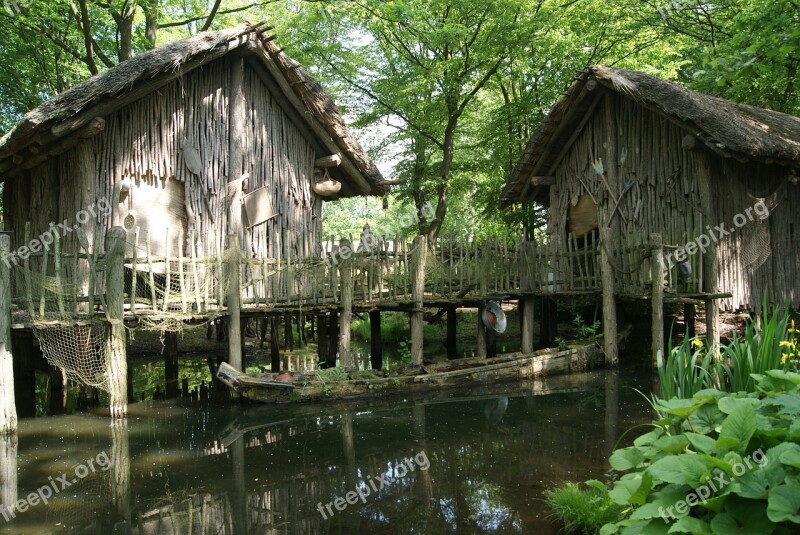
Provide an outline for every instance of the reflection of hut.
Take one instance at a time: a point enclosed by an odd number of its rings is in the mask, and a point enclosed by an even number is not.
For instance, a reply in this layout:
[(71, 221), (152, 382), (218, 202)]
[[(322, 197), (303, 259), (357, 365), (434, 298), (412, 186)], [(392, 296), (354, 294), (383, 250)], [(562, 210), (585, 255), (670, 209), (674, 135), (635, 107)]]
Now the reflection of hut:
[[(675, 302), (690, 303), (721, 297), (717, 304), (726, 309), (758, 309), (765, 292), (770, 303), (786, 303), (800, 309), (800, 244), (794, 211), (800, 199), (796, 170), (800, 169), (800, 118), (689, 91), (673, 83), (639, 72), (596, 66), (584, 70), (538, 126), (504, 188), (500, 204), (537, 203), (549, 207), (547, 234), (537, 253), (545, 266), (529, 280), (545, 280), (555, 273), (562, 292), (604, 292), (605, 303), (613, 307), (614, 299), (650, 297), (651, 280), (649, 250), (652, 235), (660, 234), (667, 263), (667, 297)], [(676, 247), (685, 245), (688, 254), (680, 276), (681, 251)], [(578, 255), (590, 249), (591, 262)], [(522, 290), (542, 292), (540, 285)], [(725, 225), (727, 235), (717, 230), (718, 225)]]
[[(334, 197), (384, 193), (380, 174), (346, 127), (334, 104), (299, 64), (285, 55), (253, 25), (213, 32), (206, 32), (168, 44), (130, 59), (62, 93), (26, 115), (22, 122), (0, 141), (0, 176), (4, 182), (6, 225), (15, 231), (13, 244), (22, 244), (25, 221), (30, 221), (32, 237), (46, 231), (51, 222), (67, 221), (73, 225), (79, 212), (107, 199), (114, 211), (106, 216), (100, 211), (84, 225), (87, 235), (103, 235), (111, 225), (123, 225), (129, 232), (129, 253), (134, 230), (138, 227), (141, 243), (149, 232), (153, 255), (164, 255), (168, 239), (172, 253), (177, 253), (179, 231), (185, 236), (183, 253), (216, 254), (223, 249), (230, 225), (237, 226), (238, 215), (228, 207), (245, 192), (253, 193), (244, 215), (243, 250), (265, 257), (275, 256), (277, 245), (294, 256), (311, 256), (318, 252), (321, 228), (321, 197), (312, 191), (316, 166), (341, 185)], [(74, 245), (74, 233), (65, 234), (63, 246), (68, 252)]]

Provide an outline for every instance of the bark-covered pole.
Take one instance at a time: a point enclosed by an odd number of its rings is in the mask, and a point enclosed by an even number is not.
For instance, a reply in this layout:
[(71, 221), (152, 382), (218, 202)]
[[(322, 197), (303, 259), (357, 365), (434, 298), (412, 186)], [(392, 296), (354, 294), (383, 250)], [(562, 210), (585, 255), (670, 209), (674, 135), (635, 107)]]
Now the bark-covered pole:
[(107, 367), (110, 391), (110, 413), (112, 418), (123, 418), (127, 416), (127, 378), (126, 337), (124, 323), (124, 257), (126, 241), (126, 230), (121, 227), (113, 227), (106, 233), (106, 296), (107, 318), (110, 323), (110, 330), (107, 349)]
[(11, 276), (10, 267), (4, 260), (10, 252), (10, 236), (6, 234), (0, 234), (0, 434), (14, 433), (17, 429), (17, 418), (14, 389), (13, 364), (11, 349)]

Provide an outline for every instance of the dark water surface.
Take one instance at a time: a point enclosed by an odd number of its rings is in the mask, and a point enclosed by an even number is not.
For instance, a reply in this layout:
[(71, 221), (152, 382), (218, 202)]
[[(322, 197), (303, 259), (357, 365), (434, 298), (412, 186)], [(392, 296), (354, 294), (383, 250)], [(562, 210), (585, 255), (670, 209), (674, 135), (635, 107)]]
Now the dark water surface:
[[(562, 481), (599, 477), (607, 470), (606, 457), (625, 430), (651, 419), (651, 410), (642, 396), (626, 386), (650, 392), (651, 376), (621, 370), (574, 375), (467, 392), (439, 392), (425, 397), (330, 405), (263, 406), (242, 404), (183, 404), (179, 402), (149, 402), (132, 404), (128, 423), (112, 428), (105, 416), (81, 414), (21, 420), (18, 443), (0, 441), (0, 457), (4, 470), (0, 532), (18, 533), (241, 534), (305, 533), (513, 533), (556, 534), (559, 527), (551, 523), (541, 493)], [(28, 509), (13, 519), (6, 505), (15, 499), (28, 501)], [(12, 480), (16, 463), (17, 485)]]

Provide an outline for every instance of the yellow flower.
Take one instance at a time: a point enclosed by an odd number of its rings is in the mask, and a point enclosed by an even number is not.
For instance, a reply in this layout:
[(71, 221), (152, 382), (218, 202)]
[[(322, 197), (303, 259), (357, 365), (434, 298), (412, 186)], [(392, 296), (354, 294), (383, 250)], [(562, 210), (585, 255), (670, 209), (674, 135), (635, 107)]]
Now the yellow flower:
[(797, 329), (795, 325), (795, 321), (793, 318), (791, 321), (791, 326), (787, 331), (790, 333), (796, 333), (797, 331)]
[(780, 341), (779, 344), (780, 347), (784, 347), (791, 348), (792, 350), (796, 349), (796, 341), (794, 340), (783, 340), (785, 341)]
[(693, 339), (691, 343), (691, 346), (700, 349), (704, 347), (703, 341), (699, 339)]
[(787, 356), (789, 355), (784, 354), (781, 358), (781, 364), (785, 364), (787, 359)]

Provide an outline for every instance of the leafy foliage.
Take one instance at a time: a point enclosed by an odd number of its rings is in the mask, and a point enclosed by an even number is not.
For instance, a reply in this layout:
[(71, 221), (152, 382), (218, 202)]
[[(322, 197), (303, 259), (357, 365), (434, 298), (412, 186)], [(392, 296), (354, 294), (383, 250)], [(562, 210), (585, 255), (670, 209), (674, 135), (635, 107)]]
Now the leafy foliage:
[(777, 370), (753, 375), (757, 392), (724, 393), (716, 390), (702, 390), (688, 399), (657, 400), (657, 409), (661, 417), (653, 423), (653, 430), (637, 438), (632, 446), (616, 450), (609, 459), (613, 481), (609, 490), (610, 498), (625, 509), (623, 515), (602, 527), (600, 533), (606, 535), (617, 533), (707, 533), (722, 535), (737, 533), (789, 533), (800, 520), (800, 427), (797, 423), (800, 413), (800, 374)]
[(604, 524), (615, 521), (623, 511), (623, 507), (611, 500), (606, 486), (598, 481), (588, 481), (586, 489), (582, 489), (579, 485), (569, 482), (560, 487), (545, 492), (545, 497), (554, 515), (561, 520), (567, 533), (578, 533), (591, 534), (596, 533)]

